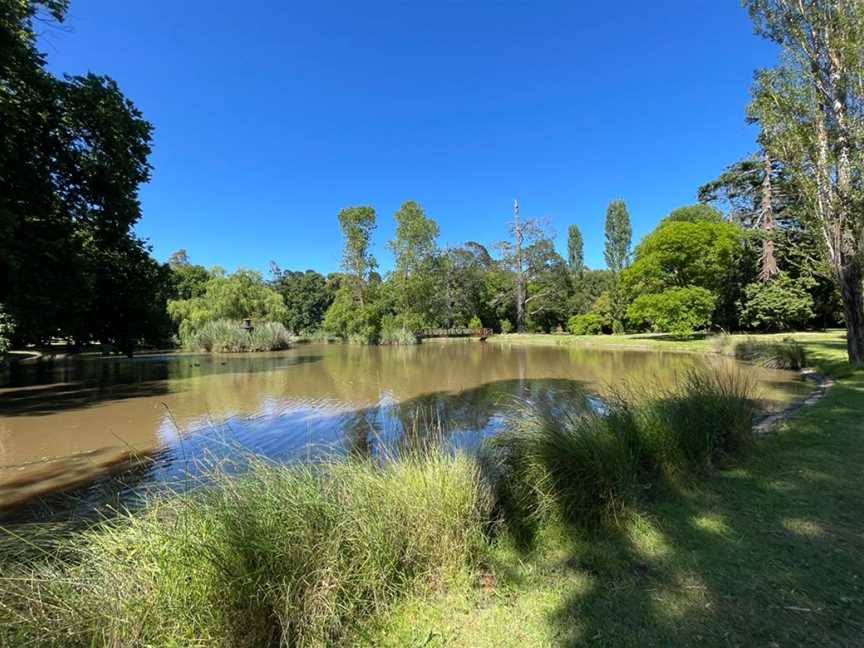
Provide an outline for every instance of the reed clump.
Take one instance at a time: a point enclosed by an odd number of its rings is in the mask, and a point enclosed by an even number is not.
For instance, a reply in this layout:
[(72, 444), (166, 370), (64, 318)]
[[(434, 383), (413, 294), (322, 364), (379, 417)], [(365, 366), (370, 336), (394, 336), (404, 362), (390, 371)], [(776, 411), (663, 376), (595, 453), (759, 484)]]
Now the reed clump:
[(206, 323), (199, 329), (190, 334), (184, 341), (184, 346), (190, 350), (217, 353), (234, 353), (271, 351), (289, 348), (291, 341), (291, 336), (287, 329), (280, 322), (259, 322), (249, 331), (245, 330), (238, 321), (228, 320), (215, 320)]
[(614, 521), (641, 494), (660, 479), (697, 474), (735, 455), (751, 443), (754, 419), (758, 409), (753, 382), (741, 372), (692, 372), (682, 375), (674, 387), (626, 386), (613, 390), (602, 406), (592, 406), (587, 400), (576, 397), (552, 404), (533, 400), (520, 403), (507, 429), (491, 440), (492, 459), (488, 461), (506, 523), (520, 533), (531, 533), (549, 520), (590, 525)]
[(176, 495), (152, 502), (145, 512), (119, 517), (65, 540), (62, 554), (46, 547), (28, 560), (0, 565), (0, 645), (81, 646), (344, 646), (359, 623), (414, 587), (432, 587), (476, 562), (484, 550), (484, 527), (491, 500), (476, 463), (467, 457), (430, 454), (421, 459), (404, 459), (381, 466), (368, 461), (285, 467), (256, 462), (242, 477), (216, 477), (217, 484), (194, 494)]
[(755, 363), (766, 368), (772, 369), (801, 370), (806, 366), (807, 362), (806, 352), (803, 346), (793, 339), (787, 338), (780, 341), (771, 341), (748, 338), (736, 343), (733, 348), (733, 354), (737, 359)]

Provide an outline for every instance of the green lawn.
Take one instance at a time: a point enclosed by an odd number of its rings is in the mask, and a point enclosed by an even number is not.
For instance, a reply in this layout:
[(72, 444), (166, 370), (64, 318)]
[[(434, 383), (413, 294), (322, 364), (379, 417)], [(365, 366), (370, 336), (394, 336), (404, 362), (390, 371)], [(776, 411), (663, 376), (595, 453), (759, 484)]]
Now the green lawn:
[[(699, 484), (647, 494), (639, 510), (613, 530), (553, 532), (529, 555), (501, 541), (493, 551), (487, 574), (465, 577), (465, 582), (407, 600), (369, 630), (365, 641), (368, 646), (640, 646), (698, 645), (703, 646), (864, 646), (864, 372), (851, 372), (844, 363), (845, 345), (840, 332), (798, 335), (816, 366), (840, 379), (822, 402), (800, 411), (733, 468), (715, 473)], [(679, 342), (644, 336), (581, 338), (565, 336), (503, 336), (497, 342), (662, 346), (693, 350), (707, 350), (710, 340)]]

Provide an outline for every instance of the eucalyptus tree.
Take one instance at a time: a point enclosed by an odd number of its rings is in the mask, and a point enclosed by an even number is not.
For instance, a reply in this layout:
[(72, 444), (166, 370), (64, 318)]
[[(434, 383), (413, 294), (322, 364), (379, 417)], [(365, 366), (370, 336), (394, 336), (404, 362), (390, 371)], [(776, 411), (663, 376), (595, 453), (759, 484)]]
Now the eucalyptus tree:
[(513, 298), (515, 305), (515, 326), (517, 332), (524, 332), (526, 322), (526, 305), (530, 298), (529, 291), (530, 283), (541, 264), (532, 263), (530, 257), (532, 252), (536, 252), (542, 249), (535, 246), (539, 242), (551, 240), (543, 223), (538, 219), (525, 219), (520, 216), (518, 201), (514, 201), (513, 218), (509, 225), (509, 239), (499, 242), (498, 246), (501, 252), (500, 262), (503, 268), (512, 275)]
[(426, 215), (422, 207), (416, 201), (405, 201), (394, 215), (397, 224), (394, 239), (388, 243), (395, 257), (395, 268), (391, 278), (396, 292), (396, 304), (397, 314), (402, 316), (403, 324), (409, 328), (422, 326), (437, 325), (439, 321), (442, 301), (440, 291), (441, 262), (437, 242), (439, 228), (436, 222)]
[(782, 48), (781, 63), (774, 68), (758, 71), (748, 116), (760, 126), (760, 143), (773, 158), (781, 161), (794, 180), (805, 209), (803, 214), (807, 225), (819, 233), (821, 252), (840, 289), (847, 330), (847, 349), (849, 360), (854, 366), (864, 366), (864, 215), (864, 193), (862, 189), (864, 140), (864, 5), (858, 0), (744, 0), (757, 33), (777, 43)]
[(368, 279), (377, 266), (377, 262), (370, 251), (371, 236), (376, 226), (376, 216), (374, 208), (370, 206), (353, 206), (342, 209), (337, 216), (344, 239), (342, 266), (356, 302), (362, 307), (365, 303), (365, 296)]

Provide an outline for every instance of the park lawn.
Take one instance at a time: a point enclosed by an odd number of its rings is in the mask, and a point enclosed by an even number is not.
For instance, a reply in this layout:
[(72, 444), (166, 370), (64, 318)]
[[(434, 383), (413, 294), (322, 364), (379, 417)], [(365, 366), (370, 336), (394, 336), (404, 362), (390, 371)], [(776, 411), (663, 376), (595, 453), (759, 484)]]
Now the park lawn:
[[(641, 505), (614, 529), (549, 531), (538, 547), (526, 554), (501, 539), (491, 552), (487, 573), (466, 577), (463, 583), (408, 599), (367, 630), (364, 641), (367, 646), (607, 646), (661, 646), (678, 645), (733, 646), (864, 645), (864, 387), (864, 371), (851, 372), (844, 361), (845, 345), (841, 333), (795, 335), (806, 345), (815, 366), (839, 379), (823, 401), (801, 410), (731, 468), (719, 470), (698, 484), (670, 486), (646, 495)], [(708, 341), (685, 342), (695, 351)], [(505, 336), (522, 342), (533, 336)], [(609, 336), (617, 342), (636, 336)], [(653, 346), (665, 344), (663, 339), (647, 342)], [(560, 342), (565, 336), (543, 336)]]

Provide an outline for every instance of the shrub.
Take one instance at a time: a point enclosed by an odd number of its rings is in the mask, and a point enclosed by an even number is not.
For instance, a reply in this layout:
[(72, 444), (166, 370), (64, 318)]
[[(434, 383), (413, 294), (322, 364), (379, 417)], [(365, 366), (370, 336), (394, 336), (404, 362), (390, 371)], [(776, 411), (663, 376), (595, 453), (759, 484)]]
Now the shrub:
[(806, 353), (803, 347), (793, 339), (785, 339), (781, 341), (771, 341), (748, 338), (736, 343), (733, 348), (733, 355), (740, 360), (751, 362), (770, 369), (802, 370), (807, 362)]
[(483, 324), (480, 318), (476, 315), (473, 315), (468, 324), (468, 328), (473, 329), (479, 329), (483, 328)]
[(216, 485), (197, 494), (177, 495), (152, 503), (145, 512), (105, 522), (75, 538), (75, 548), (66, 559), (50, 551), (34, 562), (1, 564), (5, 578), (0, 583), (0, 645), (78, 646), (119, 645), (192, 646), (316, 646), (349, 645), (356, 625), (414, 587), (433, 585), (476, 563), (485, 549), (484, 526), (490, 515), (490, 498), (474, 461), (462, 456), (429, 455), (417, 460), (404, 459), (382, 466), (367, 462), (286, 467), (255, 462), (247, 475), (232, 478), (216, 475)]
[(636, 327), (647, 326), (654, 332), (664, 332), (676, 335), (691, 335), (695, 330), (707, 327), (710, 323), (716, 300), (715, 295), (707, 289), (694, 286), (667, 289), (659, 293), (644, 294), (637, 297), (628, 308), (627, 318)]
[(268, 351), (283, 349), (290, 346), (290, 335), (283, 325), (277, 322), (261, 322), (256, 324), (251, 332), (244, 330), (239, 321), (225, 320), (217, 320), (203, 324), (197, 331), (187, 335), (184, 341), (184, 346), (190, 350), (220, 353), (230, 353)]
[(787, 330), (804, 326), (814, 318), (813, 308), (814, 304), (813, 297), (808, 291), (815, 282), (804, 279), (794, 280), (785, 273), (781, 273), (770, 281), (750, 284), (745, 287), (743, 304), (739, 304), (741, 321), (745, 326), (769, 330)]
[(391, 314), (386, 314), (381, 321), (381, 329), (379, 343), (383, 345), (414, 345), (418, 344), (418, 338), (415, 332), (423, 328), (422, 323), (413, 318), (402, 316), (395, 316)]
[(585, 314), (572, 316), (568, 321), (568, 329), (571, 334), (576, 335), (597, 335), (602, 333), (603, 323), (601, 316), (595, 313), (590, 312)]
[(500, 330), (502, 334), (508, 334), (513, 330), (513, 326), (509, 319), (502, 319), (500, 322)]

